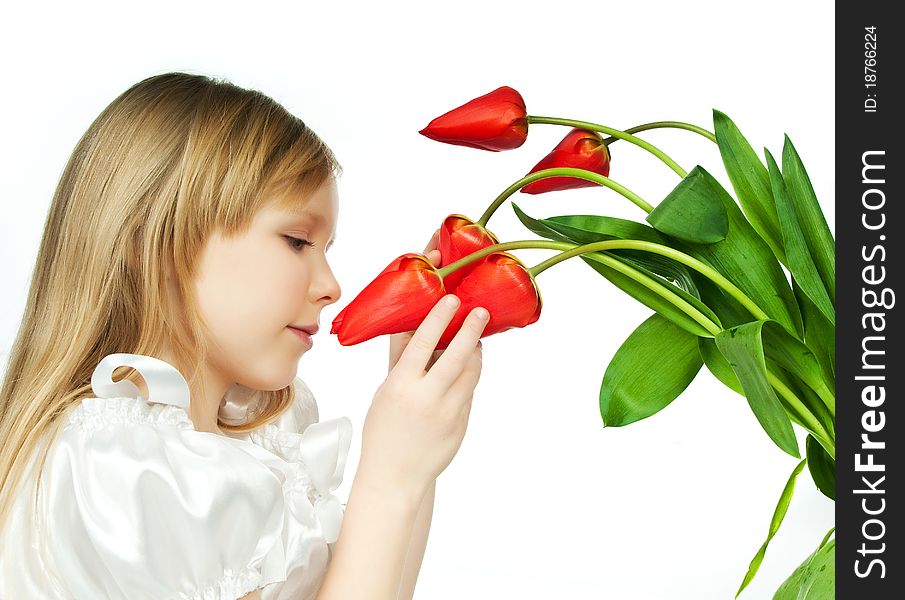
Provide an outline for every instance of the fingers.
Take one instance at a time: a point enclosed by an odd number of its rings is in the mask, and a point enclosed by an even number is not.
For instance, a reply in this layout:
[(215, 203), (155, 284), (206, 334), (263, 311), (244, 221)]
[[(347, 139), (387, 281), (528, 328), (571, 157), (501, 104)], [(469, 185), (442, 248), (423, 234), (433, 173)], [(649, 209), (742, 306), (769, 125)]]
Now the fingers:
[(424, 255), (434, 267), (440, 267), (442, 262), (441, 253), (437, 250), (432, 250)]
[(427, 370), (429, 371), (435, 363), (440, 356), (444, 353), (444, 350), (435, 350), (432, 354), (427, 366)]
[[(392, 370), (399, 360), (404, 350), (407, 346), (413, 336), (414, 332), (405, 332), (391, 335), (389, 352), (388, 369)], [(433, 266), (440, 267), (442, 260), (441, 254), (438, 249), (440, 229), (436, 229), (424, 251), (425, 257), (430, 261)], [(440, 354), (435, 354), (431, 359), (428, 368), (429, 368)]]
[(402, 332), (404, 333), (392, 334), (390, 337), (389, 358), (388, 369), (392, 370), (395, 365), (398, 361), (402, 353), (412, 337), (414, 332)]
[(439, 245), (439, 236), (441, 230), (437, 229), (432, 236), (431, 239), (427, 245), (424, 252), (426, 254), (433, 250), (437, 249)]
[[(440, 339), (456, 312), (460, 304), (459, 299), (452, 294), (447, 294), (437, 302), (416, 330), (403, 351), (396, 365), (408, 370), (425, 370)], [(441, 359), (448, 353), (448, 348)], [(455, 301), (450, 303), (450, 298)]]
[(427, 245), (424, 251), (424, 254), (435, 267), (439, 267), (442, 260), (441, 254), (438, 249), (439, 245), (439, 237), (440, 231), (438, 228), (434, 233), (430, 241)]
[(477, 344), (489, 320), (489, 313), (483, 307), (477, 307), (467, 315), (461, 327), (444, 352), (427, 375), (443, 389), (449, 389), (468, 366), (472, 355), (475, 353)]
[(459, 377), (448, 390), (448, 395), (457, 398), (466, 398), (462, 408), (464, 418), (467, 420), (470, 411), (472, 398), (475, 388), (480, 378), (483, 360), (483, 348), (479, 344), (473, 351)]

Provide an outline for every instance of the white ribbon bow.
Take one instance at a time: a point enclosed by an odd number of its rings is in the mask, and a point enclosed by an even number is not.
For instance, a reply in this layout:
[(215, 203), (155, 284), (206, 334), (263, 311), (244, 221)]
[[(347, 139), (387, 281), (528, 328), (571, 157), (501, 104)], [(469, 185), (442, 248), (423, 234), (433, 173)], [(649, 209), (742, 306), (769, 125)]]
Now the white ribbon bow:
[(121, 366), (132, 367), (140, 372), (148, 390), (148, 402), (160, 403), (172, 405), (188, 410), (190, 399), (190, 388), (178, 370), (166, 362), (150, 356), (123, 353), (109, 354), (102, 359), (93, 372), (91, 382), (93, 392), (97, 398), (108, 398), (125, 397), (140, 398), (140, 392), (132, 382), (124, 379), (117, 382), (112, 381), (113, 372)]
[(331, 493), (341, 485), (348, 453), (351, 443), (353, 427), (350, 419), (345, 416), (334, 419), (310, 424), (301, 435), (298, 446), (291, 449), (290, 460), (297, 460), (304, 464), (312, 486), (316, 491), (313, 503), (315, 514), (322, 528), (325, 540), (329, 543), (335, 542), (338, 538), (343, 516), (343, 507), (338, 498)]

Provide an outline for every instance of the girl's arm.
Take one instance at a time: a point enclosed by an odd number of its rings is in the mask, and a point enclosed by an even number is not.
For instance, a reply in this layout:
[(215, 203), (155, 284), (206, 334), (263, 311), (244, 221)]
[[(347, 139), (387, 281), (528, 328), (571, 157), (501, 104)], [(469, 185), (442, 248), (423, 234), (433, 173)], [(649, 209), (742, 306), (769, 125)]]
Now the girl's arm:
[(435, 480), (426, 493), (417, 516), (405, 560), (400, 589), (398, 595), (399, 600), (412, 600), (417, 579), (423, 559), (425, 549), (431, 522), (435, 493), (436, 482)]
[(260, 589), (253, 591), (239, 599), (237, 600), (261, 600)]
[(397, 600), (408, 550), (423, 501), (440, 473), (447, 467), (458, 451), (466, 430), (475, 388), (482, 368), (480, 337), (490, 317), (485, 308), (472, 309), (450, 344), (434, 362), (436, 346), (461, 304), (455, 296), (447, 295), (433, 307), (406, 344), (382, 385), (378, 388), (367, 414), (362, 432), (361, 458), (351, 488), (340, 531), (317, 600)]
[(317, 600), (397, 600), (407, 551), (422, 499), (381, 485), (373, 485), (359, 469), (353, 481), (340, 532), (323, 582), (317, 596)]

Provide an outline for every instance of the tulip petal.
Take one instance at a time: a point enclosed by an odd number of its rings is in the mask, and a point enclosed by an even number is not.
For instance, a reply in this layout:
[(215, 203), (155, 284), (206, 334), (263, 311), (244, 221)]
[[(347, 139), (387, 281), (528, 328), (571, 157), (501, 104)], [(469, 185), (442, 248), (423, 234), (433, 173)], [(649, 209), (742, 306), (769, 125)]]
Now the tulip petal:
[(422, 255), (411, 253), (399, 257), (393, 261), (347, 305), (333, 321), (331, 333), (337, 334), (341, 345), (353, 345), (380, 335), (398, 333), (416, 329), (436, 303), (445, 293), (442, 279), (428, 259)]
[(486, 308), (490, 314), (490, 319), (481, 337), (486, 337), (513, 328), (521, 328), (533, 323), (539, 319), (542, 303), (539, 289), (525, 266), (514, 256), (505, 252), (495, 252), (477, 264), (476, 268), (461, 281), (454, 291), (461, 301), (459, 309), (442, 336), (437, 348), (445, 348), (459, 330), (468, 314), (475, 308), (479, 306)]
[[(489, 246), (499, 243), (496, 237), (493, 233), (462, 215), (454, 214), (448, 216), (441, 227), (438, 246), (441, 253), (442, 267)], [(444, 284), (447, 290), (453, 291), (460, 281), (477, 266), (480, 261), (476, 261), (447, 275), (444, 279)]]

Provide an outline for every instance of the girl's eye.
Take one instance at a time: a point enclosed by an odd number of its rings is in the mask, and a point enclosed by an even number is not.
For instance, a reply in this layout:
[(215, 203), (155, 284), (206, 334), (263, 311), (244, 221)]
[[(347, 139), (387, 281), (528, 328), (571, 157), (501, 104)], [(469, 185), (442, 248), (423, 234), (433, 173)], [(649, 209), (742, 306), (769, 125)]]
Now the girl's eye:
[(284, 236), (291, 247), (297, 251), (301, 251), (304, 246), (313, 247), (316, 245), (308, 240), (288, 236)]

